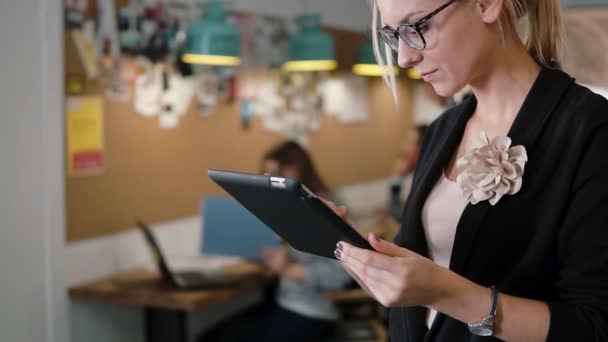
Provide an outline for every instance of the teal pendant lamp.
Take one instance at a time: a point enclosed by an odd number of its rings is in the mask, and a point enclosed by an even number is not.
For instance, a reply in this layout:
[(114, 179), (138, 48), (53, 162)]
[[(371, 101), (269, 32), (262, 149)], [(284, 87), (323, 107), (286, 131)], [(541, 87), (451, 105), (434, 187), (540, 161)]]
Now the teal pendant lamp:
[[(355, 74), (362, 76), (370, 76), (375, 77), (383, 75), (382, 70), (383, 67), (377, 63), (375, 55), (373, 49), (373, 44), (371, 40), (367, 39), (359, 48), (357, 59), (357, 63), (353, 65), (352, 72)], [(386, 60), (385, 56), (384, 47), (381, 43), (380, 51), (385, 63), (385, 68), (390, 71), (388, 66), (386, 66)], [(395, 65), (392, 69), (392, 73), (395, 75), (399, 75), (399, 69)]]
[(336, 69), (337, 65), (335, 58), (334, 41), (332, 37), (320, 29), (321, 17), (319, 14), (307, 14), (296, 16), (296, 22), (300, 29), (298, 33), (291, 37), (288, 44), (288, 61), (283, 65), (283, 69), (287, 71), (328, 71)]
[(181, 60), (186, 63), (219, 66), (236, 66), (240, 64), (240, 34), (238, 29), (233, 25), (227, 22), (227, 15), (224, 9), (223, 4), (220, 0), (210, 0), (207, 13), (201, 20), (190, 27), (187, 34), (185, 50)]

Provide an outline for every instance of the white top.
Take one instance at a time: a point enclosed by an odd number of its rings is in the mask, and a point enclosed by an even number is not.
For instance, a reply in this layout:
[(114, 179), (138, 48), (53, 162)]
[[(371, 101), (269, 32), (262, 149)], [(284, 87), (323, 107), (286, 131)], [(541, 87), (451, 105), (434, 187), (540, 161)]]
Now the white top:
[[(421, 217), (427, 241), (428, 249), (430, 258), (437, 264), (447, 268), (449, 267), (456, 229), (462, 213), (468, 203), (462, 191), (456, 182), (449, 180), (442, 171), (441, 176), (428, 197), (423, 207)], [(427, 318), (427, 326), (430, 327), (437, 313), (435, 310), (429, 310), (429, 314)]]

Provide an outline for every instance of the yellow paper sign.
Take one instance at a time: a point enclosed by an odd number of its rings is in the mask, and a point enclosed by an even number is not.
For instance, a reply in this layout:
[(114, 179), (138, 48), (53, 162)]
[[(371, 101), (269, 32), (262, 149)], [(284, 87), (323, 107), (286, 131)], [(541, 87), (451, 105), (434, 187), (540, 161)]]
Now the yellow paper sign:
[(66, 103), (67, 160), (68, 164), (68, 171), (70, 175), (80, 175), (97, 174), (103, 171), (105, 163), (104, 154), (103, 104), (101, 97), (68, 97)]

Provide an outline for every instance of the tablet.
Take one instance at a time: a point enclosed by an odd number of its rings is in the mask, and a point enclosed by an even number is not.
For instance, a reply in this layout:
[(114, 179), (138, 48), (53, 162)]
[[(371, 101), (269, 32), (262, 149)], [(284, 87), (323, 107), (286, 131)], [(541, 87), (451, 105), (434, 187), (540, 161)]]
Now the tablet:
[(301, 183), (293, 179), (210, 169), (208, 172), (209, 178), (220, 186), (284, 240), (296, 249), (303, 252), (334, 259), (334, 251), (339, 241), (344, 241), (361, 248), (373, 249), (367, 240), (356, 231), (345, 221)]

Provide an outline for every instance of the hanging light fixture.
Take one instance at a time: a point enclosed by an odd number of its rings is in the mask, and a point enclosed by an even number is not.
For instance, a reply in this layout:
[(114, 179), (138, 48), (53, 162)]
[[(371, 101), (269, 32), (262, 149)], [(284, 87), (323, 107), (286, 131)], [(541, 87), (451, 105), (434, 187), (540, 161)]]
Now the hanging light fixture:
[[(371, 40), (367, 39), (359, 48), (358, 54), (357, 63), (353, 65), (352, 72), (355, 74), (362, 76), (383, 76), (382, 70), (383, 66), (379, 65), (376, 60), (373, 49), (373, 44)], [(392, 68), (386, 67), (386, 58), (384, 58), (385, 54), (382, 47), (380, 49), (382, 56), (385, 60), (385, 64), (384, 68), (390, 72), (391, 70), (394, 75), (399, 75), (399, 68), (395, 66)]]
[(206, 14), (201, 20), (190, 27), (187, 33), (185, 52), (182, 57), (183, 62), (191, 64), (198, 64), (218, 66), (236, 66), (240, 64), (240, 34), (237, 28), (233, 25), (227, 22), (227, 15), (221, 0), (211, 0)]
[(320, 27), (322, 17), (318, 14), (297, 15), (296, 22), (300, 29), (298, 33), (291, 37), (288, 44), (288, 61), (283, 65), (283, 69), (287, 71), (327, 71), (336, 69), (337, 63), (335, 59), (334, 40), (330, 35), (322, 31)]
[(410, 67), (411, 68), (407, 69), (407, 74), (409, 78), (414, 80), (418, 80), (422, 79), (422, 76), (414, 69), (416, 68)]

